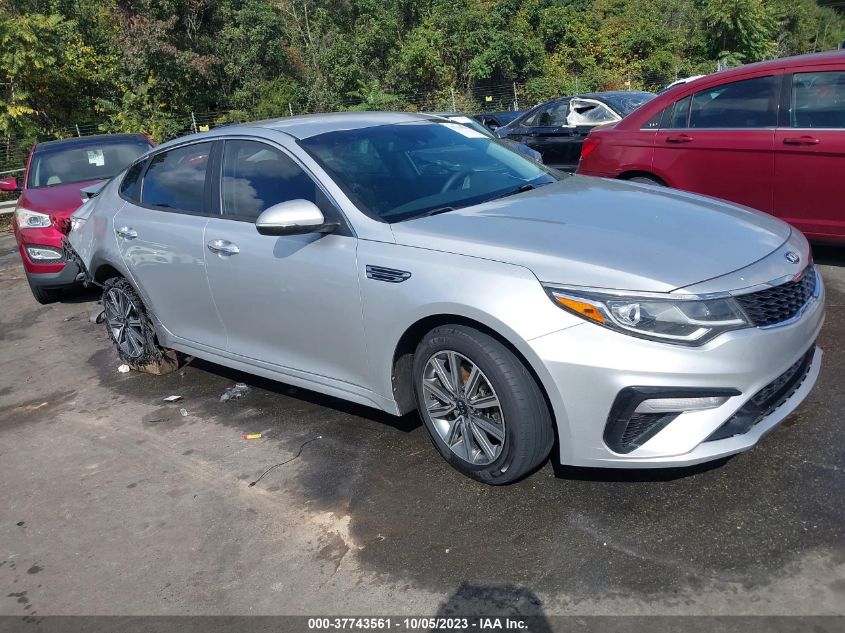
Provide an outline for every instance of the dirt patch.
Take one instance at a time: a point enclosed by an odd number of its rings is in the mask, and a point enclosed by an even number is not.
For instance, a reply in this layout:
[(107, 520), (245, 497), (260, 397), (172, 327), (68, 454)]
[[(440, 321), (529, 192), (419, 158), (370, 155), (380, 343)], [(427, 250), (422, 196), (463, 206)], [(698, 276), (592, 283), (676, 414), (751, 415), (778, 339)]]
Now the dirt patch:
[(12, 231), (12, 213), (2, 213), (0, 216), (0, 234), (7, 233)]

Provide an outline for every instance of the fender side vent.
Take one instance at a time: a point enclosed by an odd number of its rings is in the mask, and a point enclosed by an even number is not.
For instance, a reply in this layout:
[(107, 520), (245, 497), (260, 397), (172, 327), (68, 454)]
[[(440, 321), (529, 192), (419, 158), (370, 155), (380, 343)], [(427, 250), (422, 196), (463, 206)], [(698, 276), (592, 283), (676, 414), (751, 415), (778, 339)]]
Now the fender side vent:
[(411, 277), (411, 272), (394, 269), (371, 265), (366, 265), (366, 273), (368, 278), (370, 279), (392, 283), (399, 283), (404, 281)]

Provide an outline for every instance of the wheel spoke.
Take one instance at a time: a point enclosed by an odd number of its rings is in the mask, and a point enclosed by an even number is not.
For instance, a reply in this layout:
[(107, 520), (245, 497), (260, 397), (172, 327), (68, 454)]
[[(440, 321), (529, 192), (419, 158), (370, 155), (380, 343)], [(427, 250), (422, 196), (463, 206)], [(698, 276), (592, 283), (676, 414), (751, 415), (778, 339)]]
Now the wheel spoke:
[(492, 446), (484, 431), (478, 428), (478, 426), (470, 419), (469, 424), (473, 436), (478, 445), (487, 457), (489, 461), (493, 461), (496, 457), (497, 453), (496, 449)]
[(462, 417), (461, 420), (461, 434), (466, 460), (471, 463), (475, 462), (471, 438), (472, 434), (469, 428), (470, 426), (469, 421)]
[(469, 401), (469, 405), (474, 408), (478, 409), (482, 408), (486, 408), (499, 407), (499, 401), (495, 394), (491, 394), (491, 395), (479, 397), (478, 399)]
[(445, 404), (447, 403), (454, 405), (455, 399), (452, 395), (432, 382), (424, 379), (423, 388), (431, 393), (439, 400)]
[(463, 394), (465, 399), (470, 400), (473, 394), (478, 386), (481, 373), (477, 366), (473, 365), (469, 375), (463, 386)]
[(458, 431), (462, 428), (463, 420), (463, 416), (459, 416), (451, 422), (449, 427), (443, 437), (444, 441), (451, 447), (456, 443), (456, 436), (458, 435)]
[(447, 390), (451, 395), (451, 399), (456, 398), (458, 392), (455, 391), (450, 377), (446, 372), (439, 358), (435, 357), (430, 361), (437, 376), (443, 388)]
[(504, 443), (505, 435), (504, 428), (485, 416), (476, 414), (472, 416), (472, 423), (481, 430), (494, 438), (500, 443)]
[(448, 357), (450, 370), (451, 384), (451, 391), (457, 396), (461, 394), (460, 362), (458, 360), (457, 354), (452, 351), (448, 351)]
[(432, 403), (428, 405), (428, 412), (434, 417), (440, 418), (450, 413), (454, 410), (456, 405), (453, 403), (447, 403), (443, 404), (437, 403)]

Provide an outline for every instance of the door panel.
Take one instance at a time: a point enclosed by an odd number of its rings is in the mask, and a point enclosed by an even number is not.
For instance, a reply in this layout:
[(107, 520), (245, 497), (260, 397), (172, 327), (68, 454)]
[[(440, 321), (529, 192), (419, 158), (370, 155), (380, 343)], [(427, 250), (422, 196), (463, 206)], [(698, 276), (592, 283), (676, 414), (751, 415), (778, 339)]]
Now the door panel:
[[(221, 349), (225, 349), (225, 333), (212, 301), (207, 280), (203, 238), (207, 217), (190, 215), (139, 207), (128, 201), (114, 218), (117, 240), (123, 259), (149, 307), (168, 331), (184, 339)], [(125, 228), (136, 235), (121, 236), (120, 230)]]
[(664, 127), (655, 134), (653, 170), (673, 187), (725, 199), (767, 212), (772, 212), (774, 162), (773, 143), (781, 76), (769, 74), (705, 88), (676, 102), (673, 112), (664, 118)]
[[(225, 140), (222, 156), (219, 189), (223, 216), (209, 219), (203, 240), (209, 280), (213, 297), (227, 331), (228, 352), (276, 366), (297, 370), (366, 387), (369, 383), (356, 258), (357, 238), (349, 234), (342, 219), (322, 190), (292, 157), (275, 146), (248, 139)], [(269, 236), (259, 234), (255, 225), (256, 218), (270, 206), (290, 200), (307, 200), (319, 206), (328, 222), (339, 222), (342, 228), (332, 234)]]
[(774, 214), (814, 237), (845, 239), (845, 202), (841, 180), (845, 158), (845, 68), (833, 69), (829, 66), (807, 68), (786, 78), (790, 83), (784, 106), (786, 113), (775, 136), (775, 203)]
[(229, 351), (238, 355), (363, 386), (369, 384), (356, 262), (356, 237), (314, 234), (277, 237), (260, 235), (252, 223), (216, 218), (211, 218), (206, 226), (204, 243), (225, 240), (237, 246), (239, 251), (236, 255), (215, 254), (206, 248), (205, 255), (213, 296), (227, 330)]
[(130, 180), (122, 194), (131, 197), (114, 218), (114, 228), (122, 257), (149, 307), (166, 329), (175, 336), (218, 349), (225, 349), (225, 333), (212, 301), (206, 273), (203, 237), (207, 219), (209, 184), (207, 170), (213, 144), (209, 142), (188, 144), (154, 154), (147, 163), (139, 187), (133, 187)]

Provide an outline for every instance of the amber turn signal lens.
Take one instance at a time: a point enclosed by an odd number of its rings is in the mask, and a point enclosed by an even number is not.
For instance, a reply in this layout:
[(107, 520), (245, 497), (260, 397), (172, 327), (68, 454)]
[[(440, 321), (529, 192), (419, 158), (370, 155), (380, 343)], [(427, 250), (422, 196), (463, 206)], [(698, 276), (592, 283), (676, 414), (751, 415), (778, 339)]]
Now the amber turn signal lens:
[(600, 324), (605, 324), (605, 319), (597, 307), (591, 304), (566, 297), (555, 295), (555, 299), (558, 303), (566, 308)]

